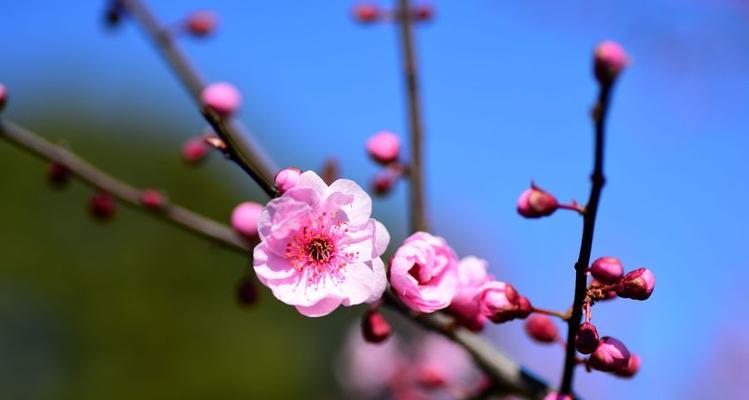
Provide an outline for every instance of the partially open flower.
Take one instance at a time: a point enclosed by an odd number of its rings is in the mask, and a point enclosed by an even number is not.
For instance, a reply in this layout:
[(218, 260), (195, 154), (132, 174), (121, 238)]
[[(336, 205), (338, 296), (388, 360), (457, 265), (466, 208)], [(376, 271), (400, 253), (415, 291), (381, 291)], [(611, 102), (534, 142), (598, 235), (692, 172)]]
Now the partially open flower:
[(195, 36), (203, 37), (209, 35), (214, 32), (218, 24), (218, 17), (214, 12), (208, 11), (197, 11), (187, 17), (185, 21), (185, 30)]
[(114, 214), (116, 210), (116, 202), (113, 196), (106, 191), (100, 190), (91, 196), (89, 203), (89, 210), (92, 216), (97, 219), (102, 221), (110, 219)]
[(251, 202), (244, 202), (234, 208), (231, 215), (231, 225), (234, 230), (245, 238), (250, 240), (258, 236), (258, 221), (263, 211), (263, 206), (257, 203)]
[(526, 317), (532, 312), (532, 308), (528, 299), (518, 294), (514, 287), (504, 282), (498, 281), (492, 281), (484, 284), (479, 290), (477, 297), (481, 309), (481, 313), (493, 322), (500, 323), (519, 318), (521, 319)]
[(208, 85), (203, 91), (201, 95), (201, 100), (204, 107), (213, 111), (223, 118), (229, 117), (237, 111), (241, 102), (241, 94), (232, 84), (225, 82), (219, 82)]
[(187, 140), (183, 145), (181, 154), (184, 162), (190, 165), (194, 165), (202, 161), (206, 156), (208, 152), (209, 148), (202, 137), (192, 137)]
[(590, 268), (590, 273), (597, 281), (609, 284), (618, 282), (623, 275), (623, 266), (620, 260), (614, 257), (601, 257), (594, 261)]
[(255, 246), (253, 264), (259, 280), (273, 291), (274, 296), (284, 303), (294, 306), (304, 315), (315, 317), (328, 314), (341, 305), (348, 306), (380, 300), (386, 287), (387, 280), (384, 264), (380, 258), (389, 241), (389, 234), (382, 224), (371, 218), (371, 199), (355, 182), (341, 178), (328, 186), (314, 171), (307, 171), (301, 174), (295, 186), (277, 198), (270, 201), (262, 212), (258, 224), (261, 243)]
[(416, 232), (405, 240), (393, 257), (390, 270), (390, 278), (394, 291), (407, 306), (416, 311), (428, 313), (448, 307), (455, 296), (457, 285), (457, 259), (454, 252), (443, 238), (423, 232)]
[(614, 81), (621, 71), (625, 68), (629, 61), (627, 55), (622, 47), (617, 43), (613, 41), (604, 41), (597, 46), (594, 53), (594, 73), (597, 80), (603, 84), (608, 84)]
[(377, 162), (383, 164), (388, 164), (398, 159), (400, 150), (400, 139), (396, 134), (386, 131), (382, 131), (377, 133), (368, 139), (366, 145), (367, 151), (371, 158)]
[(297, 168), (289, 167), (291, 168), (286, 168), (278, 172), (274, 178), (274, 182), (280, 193), (282, 194), (286, 192), (296, 185), (300, 175), (301, 175), (301, 171)]
[(457, 269), (458, 277), (458, 284), (456, 293), (447, 311), (455, 317), (458, 323), (473, 331), (482, 331), (486, 318), (481, 312), (480, 305), (476, 298), (482, 285), (493, 280), (493, 277), (487, 272), (487, 261), (471, 256), (463, 258), (459, 261)]
[(517, 206), (517, 210), (519, 214), (527, 218), (538, 218), (550, 215), (556, 211), (558, 207), (558, 202), (554, 196), (532, 184), (531, 187), (523, 192), (518, 200)]
[(616, 292), (620, 297), (638, 300), (645, 300), (649, 298), (654, 290), (655, 282), (654, 274), (648, 268), (640, 268), (626, 274), (616, 286)]
[(362, 319), (362, 334), (365, 340), (370, 343), (381, 343), (392, 335), (392, 329), (389, 323), (379, 311), (375, 309), (366, 311)]
[(525, 329), (527, 334), (533, 339), (542, 343), (554, 343), (559, 337), (559, 333), (557, 328), (553, 321), (547, 315), (533, 315), (528, 318), (525, 323)]
[(640, 368), (641, 360), (639, 356), (632, 354), (629, 359), (627, 365), (623, 368), (614, 371), (615, 375), (622, 377), (629, 378), (634, 376), (638, 372)]
[(596, 349), (590, 357), (589, 364), (594, 369), (606, 372), (611, 372), (623, 369), (628, 365), (630, 354), (628, 350), (623, 343), (618, 340), (611, 337), (603, 337), (600, 340)]
[(583, 354), (590, 354), (594, 352), (598, 346), (599, 342), (599, 335), (595, 326), (589, 322), (585, 322), (580, 325), (575, 341), (576, 349)]
[(373, 4), (367, 3), (362, 3), (354, 6), (353, 11), (354, 18), (361, 23), (371, 23), (375, 22), (379, 20), (381, 16), (381, 11), (378, 6)]

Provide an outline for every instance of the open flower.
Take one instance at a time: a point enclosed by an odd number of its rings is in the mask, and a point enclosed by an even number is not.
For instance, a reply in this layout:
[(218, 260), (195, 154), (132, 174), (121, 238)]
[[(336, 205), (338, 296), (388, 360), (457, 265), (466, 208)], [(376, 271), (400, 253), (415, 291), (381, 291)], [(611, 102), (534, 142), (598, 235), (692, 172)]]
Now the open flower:
[(403, 244), (397, 251), (392, 260), (390, 272), (390, 280), (394, 290), (402, 301), (409, 307), (417, 311), (428, 313), (445, 308), (450, 304), (455, 295), (457, 287), (457, 258), (454, 252), (447, 244), (444, 239), (424, 232), (416, 232), (405, 240)]
[(480, 289), (483, 284), (493, 280), (493, 278), (487, 271), (487, 263), (485, 260), (470, 256), (460, 260), (457, 267), (458, 277), (458, 284), (456, 293), (449, 307), (448, 312), (454, 316), (460, 324), (474, 331), (479, 331), (483, 328), (486, 318), (481, 312), (480, 304), (476, 297)]
[(385, 250), (389, 241), (389, 234), (382, 224), (371, 218), (371, 199), (357, 184), (350, 180), (340, 179), (327, 186), (315, 172), (308, 171), (301, 174), (296, 185), (281, 196), (269, 202), (261, 214), (258, 224), (258, 230), (261, 241), (254, 249), (254, 269), (260, 281), (272, 290), (275, 297), (287, 304), (295, 306), (302, 314), (313, 317), (326, 315), (342, 304), (346, 306), (375, 301), (382, 297), (387, 282), (386, 273), (380, 256)]

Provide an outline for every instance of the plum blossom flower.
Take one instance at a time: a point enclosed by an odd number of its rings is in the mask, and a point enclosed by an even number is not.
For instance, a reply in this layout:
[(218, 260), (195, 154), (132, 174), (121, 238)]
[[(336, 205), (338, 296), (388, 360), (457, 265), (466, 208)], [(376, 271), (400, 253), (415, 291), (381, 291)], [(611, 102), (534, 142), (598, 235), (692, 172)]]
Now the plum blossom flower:
[(428, 313), (448, 307), (454, 298), (457, 288), (458, 281), (457, 270), (457, 257), (444, 239), (424, 232), (416, 232), (405, 240), (392, 259), (390, 273), (390, 280), (394, 290), (401, 300), (409, 307), (417, 311)]
[(480, 288), (483, 284), (493, 280), (493, 278), (487, 271), (487, 261), (475, 257), (469, 256), (460, 260), (457, 267), (458, 281), (457, 291), (449, 307), (448, 312), (454, 316), (460, 324), (474, 331), (479, 331), (483, 328), (486, 318), (481, 312), (480, 304), (476, 298)]
[(272, 290), (274, 296), (284, 303), (294, 306), (304, 315), (314, 317), (326, 315), (341, 305), (348, 306), (375, 301), (381, 298), (387, 283), (385, 268), (380, 256), (385, 250), (389, 241), (389, 234), (382, 224), (371, 218), (371, 199), (355, 182), (344, 179), (335, 180), (329, 187), (314, 171), (307, 171), (300, 175), (296, 185), (277, 198), (270, 201), (261, 214), (258, 224), (258, 231), (261, 242), (254, 249), (254, 269), (260, 281)]

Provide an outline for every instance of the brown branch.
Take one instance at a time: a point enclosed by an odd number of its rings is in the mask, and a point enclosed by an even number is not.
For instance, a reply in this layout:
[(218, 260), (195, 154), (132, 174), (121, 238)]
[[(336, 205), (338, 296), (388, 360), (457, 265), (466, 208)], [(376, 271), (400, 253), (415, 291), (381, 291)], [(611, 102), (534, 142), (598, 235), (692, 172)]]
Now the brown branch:
[(34, 133), (19, 126), (7, 120), (0, 119), (0, 137), (22, 149), (44, 160), (56, 162), (65, 166), (82, 181), (92, 187), (106, 191), (127, 204), (181, 228), (186, 231), (247, 255), (251, 249), (228, 227), (173, 203), (168, 202), (159, 211), (146, 209), (139, 203), (142, 191), (109, 175), (82, 159), (66, 148), (52, 143)]
[(397, 13), (399, 17), (399, 30), (403, 64), (403, 70), (408, 100), (408, 107), (410, 142), (409, 186), (410, 190), (410, 232), (426, 231), (428, 227), (426, 215), (424, 188), (424, 177), (422, 151), (423, 143), (423, 125), (422, 120), (418, 73), (415, 54), (410, 0), (399, 0), (399, 7)]
[(274, 183), (274, 173), (276, 169), (244, 132), (237, 122), (233, 120), (224, 120), (216, 114), (202, 107), (201, 94), (206, 85), (201, 77), (181, 50), (168, 28), (163, 26), (149, 9), (139, 0), (118, 0), (143, 30), (171, 67), (176, 75), (186, 88), (208, 122), (220, 138), (227, 144), (226, 155), (255, 180), (268, 196), (275, 197), (278, 193)]
[(583, 304), (587, 287), (587, 277), (586, 272), (590, 262), (595, 226), (596, 218), (601, 194), (605, 181), (603, 164), (604, 159), (605, 122), (608, 109), (612, 83), (603, 83), (600, 87), (598, 100), (593, 111), (593, 116), (595, 123), (595, 137), (594, 166), (591, 178), (592, 184), (589, 199), (583, 217), (583, 229), (578, 260), (575, 265), (575, 291), (571, 316), (568, 322), (568, 332), (563, 373), (560, 388), (560, 394), (572, 394), (573, 380), (576, 362), (575, 338), (582, 318)]

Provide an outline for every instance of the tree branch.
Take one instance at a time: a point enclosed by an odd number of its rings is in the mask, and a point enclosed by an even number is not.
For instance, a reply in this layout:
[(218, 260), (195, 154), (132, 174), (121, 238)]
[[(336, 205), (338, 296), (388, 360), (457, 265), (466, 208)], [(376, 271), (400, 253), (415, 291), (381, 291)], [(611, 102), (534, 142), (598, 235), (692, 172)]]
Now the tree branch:
[(587, 282), (586, 272), (590, 262), (596, 219), (601, 193), (605, 182), (604, 167), (605, 122), (609, 105), (609, 100), (612, 87), (612, 83), (603, 83), (600, 87), (598, 100), (593, 111), (593, 116), (595, 123), (595, 137), (594, 166), (591, 178), (592, 184), (589, 199), (583, 217), (583, 229), (578, 260), (575, 265), (575, 291), (571, 316), (568, 322), (568, 331), (565, 355), (564, 368), (560, 385), (560, 394), (572, 394), (573, 378), (576, 365), (576, 355), (575, 340), (582, 317), (582, 306), (586, 294)]
[(171, 67), (178, 78), (189, 92), (194, 101), (200, 108), (203, 115), (219, 137), (227, 144), (226, 155), (255, 180), (268, 196), (275, 197), (278, 193), (274, 184), (275, 168), (259, 149), (256, 144), (252, 143), (237, 122), (233, 120), (224, 120), (215, 113), (202, 107), (201, 94), (206, 85), (201, 77), (181, 50), (168, 29), (164, 28), (152, 12), (139, 0), (118, 0), (143, 30)]

